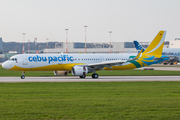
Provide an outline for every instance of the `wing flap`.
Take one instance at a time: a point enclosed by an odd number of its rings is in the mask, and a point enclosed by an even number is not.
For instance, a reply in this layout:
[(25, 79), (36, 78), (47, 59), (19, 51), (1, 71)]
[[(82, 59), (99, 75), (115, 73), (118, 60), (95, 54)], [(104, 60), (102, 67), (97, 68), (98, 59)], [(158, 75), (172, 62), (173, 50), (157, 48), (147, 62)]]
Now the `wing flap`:
[(110, 66), (119, 66), (126, 62), (126, 60), (115, 60), (113, 61), (104, 61), (100, 63), (92, 63), (87, 65), (88, 67), (96, 69), (103, 69), (105, 67), (112, 69), (114, 69)]

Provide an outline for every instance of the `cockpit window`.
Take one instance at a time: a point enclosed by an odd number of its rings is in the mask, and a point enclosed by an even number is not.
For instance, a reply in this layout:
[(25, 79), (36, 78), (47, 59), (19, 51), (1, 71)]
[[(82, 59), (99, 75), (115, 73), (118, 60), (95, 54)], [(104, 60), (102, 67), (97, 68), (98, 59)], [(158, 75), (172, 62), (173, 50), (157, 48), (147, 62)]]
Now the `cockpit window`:
[(12, 61), (17, 61), (17, 58), (10, 58), (7, 60)]

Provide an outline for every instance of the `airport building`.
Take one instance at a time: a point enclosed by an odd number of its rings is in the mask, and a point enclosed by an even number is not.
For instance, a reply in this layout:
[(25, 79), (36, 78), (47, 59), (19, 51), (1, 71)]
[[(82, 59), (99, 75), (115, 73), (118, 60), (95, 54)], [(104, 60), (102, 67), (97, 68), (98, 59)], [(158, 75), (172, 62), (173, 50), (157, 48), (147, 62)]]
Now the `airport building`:
[(175, 38), (175, 40), (170, 41), (169, 46), (169, 48), (180, 48), (180, 38)]
[[(99, 53), (110, 53), (111, 50), (111, 53), (137, 53), (137, 51), (133, 42), (112, 42), (110, 48), (110, 43), (86, 43), (86, 53), (94, 53), (92, 54)], [(85, 43), (77, 42), (69, 42), (68, 44), (61, 42), (55, 44), (55, 48), (51, 49), (44, 49), (43, 52), (44, 54), (49, 53), (47, 54), (56, 53), (66, 53), (66, 47), (69, 54), (70, 53), (85, 53)], [(147, 48), (149, 46), (150, 42), (138, 42), (145, 48)], [(164, 47), (167, 48), (169, 47), (169, 42), (165, 42), (165, 43)]]
[[(86, 43), (86, 53), (109, 53), (111, 50), (111, 53), (127, 53), (129, 51), (135, 52), (136, 51), (133, 43), (131, 42), (112, 42), (111, 44), (111, 48), (109, 43)], [(76, 42), (72, 43), (69, 42), (68, 44), (64, 43), (57, 43), (55, 44), (55, 48), (53, 49), (44, 49), (43, 53), (66, 53), (66, 47), (69, 54), (70, 53), (85, 53), (85, 43)]]

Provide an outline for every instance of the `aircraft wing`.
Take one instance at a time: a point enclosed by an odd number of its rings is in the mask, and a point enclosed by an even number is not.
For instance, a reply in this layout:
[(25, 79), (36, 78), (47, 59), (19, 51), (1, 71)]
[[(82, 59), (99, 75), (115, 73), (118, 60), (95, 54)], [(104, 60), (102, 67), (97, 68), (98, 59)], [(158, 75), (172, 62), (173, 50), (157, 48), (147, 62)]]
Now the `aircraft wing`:
[(98, 69), (99, 71), (99, 69), (103, 70), (104, 67), (111, 68), (112, 69), (111, 65), (112, 66), (120, 66), (128, 60), (115, 60), (113, 61), (104, 61), (100, 63), (93, 63), (86, 65), (89, 67), (94, 69)]
[(122, 64), (127, 62), (128, 61), (137, 60), (140, 56), (143, 50), (142, 48), (141, 50), (135, 58), (131, 60), (118, 60), (108, 61), (104, 61), (100, 63), (96, 63), (88, 64), (87, 66), (93, 69), (98, 69), (99, 71), (99, 69), (103, 70), (104, 66), (105, 67), (113, 69), (111, 66), (121, 66)]

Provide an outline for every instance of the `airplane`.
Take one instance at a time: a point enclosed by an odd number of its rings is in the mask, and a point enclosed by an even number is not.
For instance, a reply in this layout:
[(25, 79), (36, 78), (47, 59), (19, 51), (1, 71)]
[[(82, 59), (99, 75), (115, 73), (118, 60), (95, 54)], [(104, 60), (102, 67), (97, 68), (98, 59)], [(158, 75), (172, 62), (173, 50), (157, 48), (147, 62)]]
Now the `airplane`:
[[(180, 62), (180, 51), (179, 53), (180, 49), (180, 48), (163, 48), (162, 55), (166, 55), (170, 57), (170, 59), (166, 61), (164, 61), (164, 65), (168, 65), (166, 64), (170, 63), (170, 65), (174, 65), (174, 62)], [(142, 50), (143, 53), (145, 50), (145, 48), (144, 48), (140, 45), (138, 41), (134, 41), (134, 43), (137, 51), (138, 50)]]
[(95, 72), (98, 70), (125, 70), (138, 68), (162, 62), (169, 59), (169, 57), (164, 55), (162, 55), (162, 50), (163, 48), (166, 31), (159, 31), (159, 32), (146, 50), (142, 53), (142, 51), (136, 56), (133, 54), (23, 54), (15, 55), (9, 58), (9, 60), (5, 61), (2, 65), (3, 68), (10, 70), (18, 71), (22, 71), (22, 74), (21, 79), (25, 79), (25, 71), (54, 71), (55, 76), (56, 75), (60, 75), (63, 70), (66, 76), (70, 71), (74, 76), (78, 76), (81, 78), (85, 78), (87, 73), (93, 73), (91, 78), (96, 78), (96, 79), (100, 76)]

